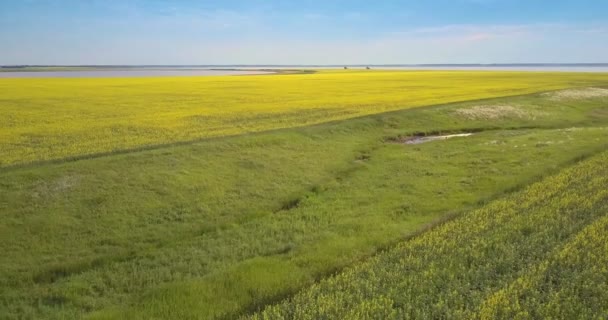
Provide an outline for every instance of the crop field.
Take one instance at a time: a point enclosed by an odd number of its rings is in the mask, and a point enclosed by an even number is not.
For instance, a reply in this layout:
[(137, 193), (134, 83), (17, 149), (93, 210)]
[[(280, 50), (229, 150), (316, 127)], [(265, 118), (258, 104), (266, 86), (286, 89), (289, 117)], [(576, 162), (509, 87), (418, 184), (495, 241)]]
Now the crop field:
[[(542, 318), (569, 315), (597, 318), (607, 317), (608, 252), (606, 245), (608, 195), (608, 74), (498, 72), (322, 71), (310, 74), (161, 78), (74, 79), (0, 79), (0, 319), (239, 319)], [(445, 140), (437, 136), (462, 134)]]
[(0, 120), (0, 167), (41, 161), (76, 157), (194, 140), (202, 138), (232, 135), (305, 125), (421, 106), (520, 94), (571, 87), (590, 86), (608, 81), (607, 74), (563, 73), (486, 72), (451, 71), (447, 72), (360, 71), (326, 71), (316, 73), (267, 76), (199, 77), (98, 79), (0, 79), (0, 103), (3, 111)]
[(607, 233), (608, 229), (608, 153), (605, 152), (586, 161), (533, 185), (514, 195), (495, 201), (456, 220), (404, 243), (332, 278), (315, 285), (292, 298), (289, 302), (268, 308), (251, 318), (260, 319), (431, 319), (445, 318), (468, 319), (545, 319), (552, 318), (575, 319), (605, 318), (608, 314), (608, 267)]

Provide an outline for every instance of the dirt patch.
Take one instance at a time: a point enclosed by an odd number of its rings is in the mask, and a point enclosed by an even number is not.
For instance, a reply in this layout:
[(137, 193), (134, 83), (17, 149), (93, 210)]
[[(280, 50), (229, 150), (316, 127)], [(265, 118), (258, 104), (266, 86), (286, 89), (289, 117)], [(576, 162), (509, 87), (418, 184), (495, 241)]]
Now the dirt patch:
[(509, 105), (481, 105), (468, 108), (464, 108), (455, 110), (454, 113), (459, 116), (471, 120), (496, 120), (506, 118), (510, 118), (529, 119), (534, 117), (537, 115), (525, 110), (520, 107)]
[(78, 185), (81, 179), (79, 176), (71, 175), (60, 177), (51, 181), (42, 181), (37, 184), (34, 189), (33, 192), (34, 197), (39, 198), (44, 198), (51, 197), (56, 195), (61, 194), (72, 189)]
[(553, 92), (545, 93), (543, 95), (551, 100), (556, 101), (570, 100), (589, 99), (595, 98), (608, 97), (608, 89), (600, 88), (580, 88), (578, 89), (570, 89)]
[(445, 140), (458, 137), (468, 137), (473, 135), (473, 133), (462, 133), (458, 134), (443, 135), (425, 136), (418, 136), (408, 137), (404, 138), (399, 141), (400, 143), (409, 144), (418, 144), (439, 140)]

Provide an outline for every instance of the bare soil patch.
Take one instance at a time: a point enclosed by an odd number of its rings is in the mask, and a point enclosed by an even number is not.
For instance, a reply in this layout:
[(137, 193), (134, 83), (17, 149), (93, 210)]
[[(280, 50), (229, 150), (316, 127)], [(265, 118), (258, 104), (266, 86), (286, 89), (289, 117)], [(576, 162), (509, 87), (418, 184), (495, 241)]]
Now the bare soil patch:
[(511, 118), (528, 119), (534, 117), (536, 114), (526, 110), (521, 107), (510, 105), (480, 105), (467, 108), (458, 109), (454, 111), (455, 114), (461, 117), (472, 120), (496, 120), (506, 118)]
[(72, 189), (78, 185), (81, 178), (78, 176), (70, 175), (60, 177), (52, 181), (42, 181), (37, 184), (33, 192), (34, 197), (38, 198), (42, 197), (46, 198), (54, 196), (59, 195)]
[(608, 89), (600, 88), (594, 88), (593, 87), (589, 88), (568, 89), (554, 92), (552, 92), (543, 94), (550, 99), (556, 101), (570, 100), (589, 99), (595, 98), (608, 97)]

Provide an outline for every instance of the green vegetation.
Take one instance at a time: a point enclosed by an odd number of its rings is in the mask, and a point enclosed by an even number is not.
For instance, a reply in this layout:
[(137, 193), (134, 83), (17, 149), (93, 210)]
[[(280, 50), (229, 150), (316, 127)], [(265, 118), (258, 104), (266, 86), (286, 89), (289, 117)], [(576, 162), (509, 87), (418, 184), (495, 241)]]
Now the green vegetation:
[(608, 192), (605, 187), (608, 183), (608, 153), (605, 152), (506, 198), (494, 202), (400, 245), (393, 249), (304, 291), (285, 303), (270, 307), (251, 318), (258, 319), (432, 319), (444, 318), (465, 319), (589, 319), (602, 318), (608, 315), (608, 293), (605, 289), (608, 282), (608, 251), (606, 246), (608, 221)]
[[(153, 318), (222, 319), (245, 315), (292, 295), (323, 278), (397, 244), (397, 248), (351, 270), (357, 272), (412, 244), (407, 238), (433, 224), (458, 216), (483, 218), (496, 204), (467, 213), (608, 147), (608, 99), (598, 81), (607, 75), (571, 75), (531, 73), (529, 79), (518, 73), (475, 73), (486, 80), (460, 95), (453, 94), (459, 85), (436, 82), (446, 96), (429, 95), (427, 88), (395, 100), (396, 85), (408, 77), (410, 83), (471, 77), (469, 73), (356, 73), (330, 72), (321, 74), (242, 77), (217, 77), (213, 80), (144, 79), (136, 85), (120, 78), (101, 81), (116, 90), (86, 95), (100, 89), (98, 80), (78, 82), (67, 79), (24, 81), (23, 88), (35, 83), (56, 88), (45, 92), (54, 107), (67, 96), (70, 85), (91, 88), (78, 92), (93, 108), (66, 99), (66, 109), (55, 115), (34, 97), (31, 108), (18, 114), (21, 119), (39, 119), (29, 125), (14, 124), (14, 131), (57, 125), (66, 113), (74, 118), (60, 139), (49, 138), (49, 150), (60, 151), (51, 157), (37, 144), (16, 147), (6, 154), (31, 154), (8, 163), (20, 165), (0, 169), (0, 318), (40, 318), (149, 319)], [(187, 108), (195, 108), (201, 97), (200, 89), (240, 82), (246, 87), (258, 83), (261, 95), (278, 82), (278, 77), (295, 87), (277, 94), (276, 107), (283, 110), (246, 122), (247, 113), (228, 122), (222, 113), (217, 123), (227, 130), (237, 123), (235, 133), (293, 126), (342, 118), (308, 117), (314, 108), (322, 109), (363, 101), (355, 115), (416, 106), (423, 104), (534, 91), (543, 88), (594, 83), (597, 89), (580, 89), (464, 102), (394, 111), (309, 126), (180, 143), (176, 136), (168, 135), (170, 145), (122, 152), (119, 140), (139, 135), (121, 134), (100, 137), (92, 119), (98, 119), (101, 127), (111, 123), (110, 112), (120, 113), (114, 119), (119, 127), (124, 114), (101, 108), (111, 99), (124, 103), (128, 119), (165, 119), (166, 101), (146, 108), (135, 108), (143, 96), (163, 99), (184, 100), (191, 93)], [(501, 312), (499, 302), (517, 298), (523, 288), (506, 285), (527, 274), (506, 272), (503, 278), (487, 279), (488, 288), (506, 290), (486, 312)], [(575, 213), (548, 222), (559, 237), (577, 233), (602, 212), (579, 218)], [(504, 228), (503, 241), (525, 222), (536, 221), (529, 233), (534, 236), (543, 224), (535, 223), (551, 211), (530, 206), (532, 214), (519, 217), (515, 208), (509, 212), (517, 222)], [(402, 143), (413, 134), (475, 132), (469, 137), (411, 145)], [(293, 300), (265, 310), (267, 315), (292, 311), (295, 302), (309, 303), (305, 298), (334, 279), (298, 293)], [(61, 146), (71, 134), (74, 144), (86, 143), (115, 151), (104, 155), (83, 157), (92, 150), (66, 151)], [(229, 115), (263, 106), (263, 98), (249, 105), (250, 96), (236, 90)], [(527, 262), (513, 255), (504, 257), (526, 271), (548, 259), (549, 251)], [(537, 274), (551, 271), (551, 263), (530, 273), (525, 283), (540, 283)], [(602, 195), (582, 182), (572, 183), (578, 194)], [(109, 117), (91, 116), (90, 128), (76, 114), (86, 115), (94, 108)], [(537, 245), (533, 240), (526, 251), (530, 256), (555, 244)], [(477, 237), (480, 226), (463, 229), (463, 241)], [(498, 82), (514, 77), (517, 84), (501, 90)], [(499, 201), (516, 205), (524, 192)], [(161, 143), (154, 128), (144, 142)], [(25, 165), (30, 161), (66, 157), (61, 161)], [(460, 219), (428, 233), (433, 236), (448, 226), (461, 225)], [(325, 87), (319, 98), (305, 99), (305, 95)], [(439, 251), (415, 259), (440, 259)], [(22, 98), (2, 100), (15, 105), (27, 103)], [(279, 115), (291, 108), (294, 112), (289, 121)], [(8, 87), (19, 87), (16, 83), (2, 82)], [(376, 108), (363, 109), (376, 101)], [(556, 193), (565, 191), (555, 184)], [(164, 88), (168, 80), (174, 87)]]
[[(511, 285), (493, 294), (481, 305), (479, 313), (482, 318), (492, 319), (501, 318), (515, 319), (520, 318), (556, 318), (581, 319), (604, 318), (608, 317), (608, 308), (605, 303), (608, 299), (608, 246), (608, 217), (604, 210), (604, 216), (583, 230), (572, 240), (551, 255), (537, 267), (523, 275)], [(603, 198), (606, 199), (605, 188)]]

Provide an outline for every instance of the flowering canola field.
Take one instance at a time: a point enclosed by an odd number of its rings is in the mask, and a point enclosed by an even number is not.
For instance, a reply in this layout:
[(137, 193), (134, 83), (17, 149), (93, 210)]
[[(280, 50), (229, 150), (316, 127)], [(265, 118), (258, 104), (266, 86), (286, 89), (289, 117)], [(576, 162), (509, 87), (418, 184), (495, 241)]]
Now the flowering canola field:
[(307, 125), (401, 109), (452, 102), (520, 94), (578, 86), (590, 86), (608, 83), (608, 74), (495, 72), (446, 71), (321, 71), (313, 74), (156, 78), (37, 79), (0, 79), (0, 166), (9, 166), (47, 160), (56, 160), (199, 139)]

